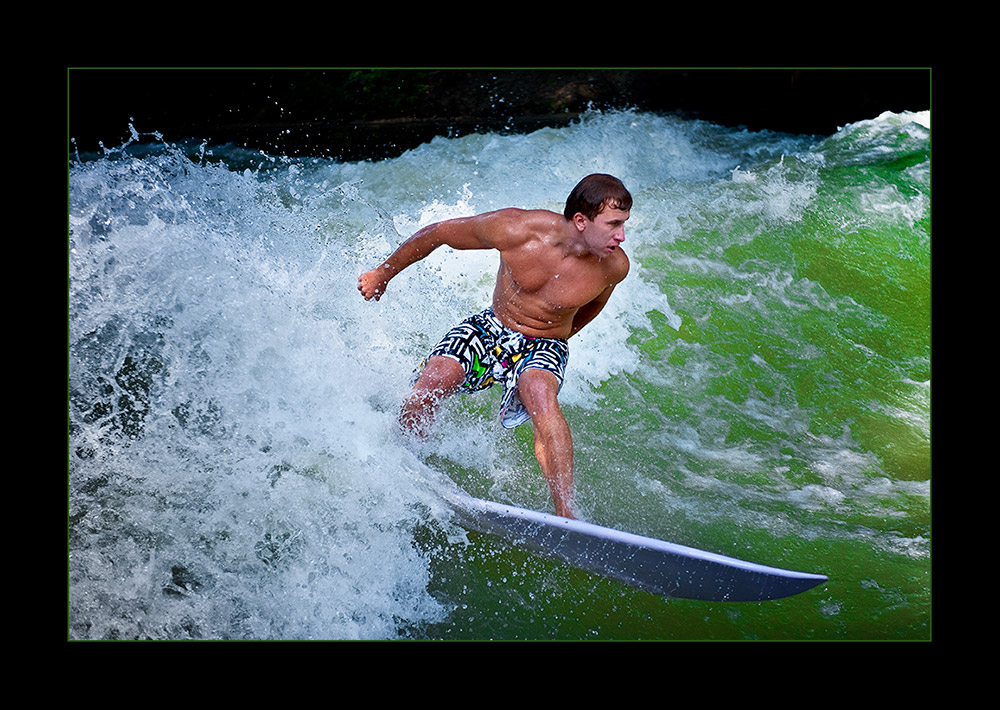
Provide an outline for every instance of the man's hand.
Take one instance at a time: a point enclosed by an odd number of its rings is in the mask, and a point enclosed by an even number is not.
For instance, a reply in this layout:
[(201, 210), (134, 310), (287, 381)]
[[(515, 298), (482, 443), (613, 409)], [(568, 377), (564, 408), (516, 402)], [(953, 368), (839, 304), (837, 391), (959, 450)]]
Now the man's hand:
[(388, 267), (382, 266), (367, 272), (361, 275), (358, 280), (358, 288), (365, 300), (371, 300), (373, 297), (377, 302), (385, 292), (388, 283), (391, 277), (391, 271)]

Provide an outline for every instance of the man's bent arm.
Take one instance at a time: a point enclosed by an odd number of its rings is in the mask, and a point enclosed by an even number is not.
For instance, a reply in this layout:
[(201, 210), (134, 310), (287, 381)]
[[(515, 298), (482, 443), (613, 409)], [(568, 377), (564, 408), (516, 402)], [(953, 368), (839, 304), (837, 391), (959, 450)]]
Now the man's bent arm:
[(603, 309), (609, 300), (615, 286), (610, 286), (604, 291), (597, 298), (581, 307), (574, 316), (570, 337), (574, 335), (597, 316)]
[(627, 276), (630, 266), (627, 258), (621, 253), (622, 259), (618, 262), (617, 272), (613, 277), (611, 283), (594, 299), (580, 308), (574, 316), (570, 338), (595, 318), (603, 309), (609, 300), (617, 284), (621, 282)]

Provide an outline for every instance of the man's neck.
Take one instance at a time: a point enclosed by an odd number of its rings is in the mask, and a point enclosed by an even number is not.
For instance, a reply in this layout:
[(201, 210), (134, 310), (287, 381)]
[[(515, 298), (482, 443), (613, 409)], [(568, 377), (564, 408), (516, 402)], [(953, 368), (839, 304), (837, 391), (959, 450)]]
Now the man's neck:
[(590, 258), (596, 256), (589, 250), (582, 234), (577, 228), (573, 220), (568, 220), (564, 218), (562, 229), (557, 243), (566, 257), (581, 258)]

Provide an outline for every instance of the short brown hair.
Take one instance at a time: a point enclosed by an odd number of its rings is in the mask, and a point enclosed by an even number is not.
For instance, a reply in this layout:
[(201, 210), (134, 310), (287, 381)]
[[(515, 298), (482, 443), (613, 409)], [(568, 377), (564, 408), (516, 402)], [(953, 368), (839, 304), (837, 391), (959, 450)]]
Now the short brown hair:
[(597, 173), (589, 175), (581, 180), (572, 191), (567, 199), (564, 211), (565, 219), (571, 219), (579, 212), (592, 222), (605, 206), (624, 211), (630, 210), (632, 205), (632, 196), (619, 179), (610, 175)]

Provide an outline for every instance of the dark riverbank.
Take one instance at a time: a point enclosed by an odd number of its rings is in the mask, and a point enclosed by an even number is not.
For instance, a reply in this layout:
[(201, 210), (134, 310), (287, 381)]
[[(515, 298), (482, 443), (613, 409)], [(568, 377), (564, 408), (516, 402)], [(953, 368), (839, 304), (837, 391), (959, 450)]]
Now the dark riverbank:
[(524, 131), (567, 124), (587, 109), (633, 108), (650, 111), (678, 113), (728, 125), (793, 133), (830, 134), (847, 123), (872, 118), (885, 111), (930, 109), (930, 69), (915, 69), (635, 70), (509, 70), (404, 69), (398, 70), (70, 69), (68, 73), (68, 136), (82, 153), (120, 145), (127, 137), (130, 122), (139, 133), (158, 132), (169, 142), (194, 139), (212, 144), (232, 143), (273, 154), (322, 156), (344, 160), (375, 159), (394, 156), (438, 135), (459, 135), (480, 130)]

